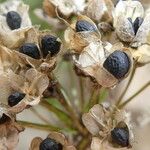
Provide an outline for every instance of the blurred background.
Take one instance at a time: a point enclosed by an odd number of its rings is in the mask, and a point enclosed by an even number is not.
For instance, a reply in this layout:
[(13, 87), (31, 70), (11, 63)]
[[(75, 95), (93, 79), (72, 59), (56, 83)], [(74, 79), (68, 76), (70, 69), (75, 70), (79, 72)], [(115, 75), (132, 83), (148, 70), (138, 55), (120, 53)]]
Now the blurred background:
[[(150, 87), (143, 92), (143, 93), (139, 95), (127, 106), (127, 110), (132, 113), (132, 117), (134, 130), (135, 134), (135, 140), (133, 150), (150, 150), (150, 96)], [(58, 124), (60, 127), (61, 125), (59, 121), (54, 114), (50, 112), (44, 108), (40, 105), (39, 105), (34, 108), (29, 109), (18, 115), (18, 119), (21, 120), (29, 121), (30, 122), (41, 123), (45, 124), (45, 121), (41, 119), (36, 115), (38, 114), (44, 116), (45, 119), (46, 117), (46, 122), (50, 122), (52, 124)], [(61, 65), (57, 69), (56, 67), (55, 72), (58, 78), (66, 90), (70, 90), (71, 83), (76, 82), (76, 79), (77, 80), (71, 65), (66, 62), (61, 62)], [(143, 85), (148, 81), (150, 80), (150, 64), (145, 66), (137, 69), (135, 77), (124, 99), (128, 98), (135, 91), (136, 91)], [(29, 146), (32, 139), (37, 136), (44, 138), (47, 136), (48, 132), (31, 128), (26, 128), (25, 131), (20, 134), (20, 140), (18, 145), (17, 150), (25, 150), (29, 149)], [(42, 8), (42, 1), (44, 0), (23, 0), (24, 2), (30, 6), (30, 16), (33, 24), (37, 24), (41, 26), (41, 29), (51, 29), (51, 27), (45, 22), (39, 19), (34, 13), (35, 8)], [(108, 99), (115, 100), (118, 94), (116, 93), (120, 92), (128, 79), (127, 79), (122, 83), (115, 89), (111, 90), (110, 94)], [(150, 0), (141, 0), (141, 1), (147, 8), (150, 4)], [(74, 93), (74, 97), (73, 101), (75, 101), (76, 92), (73, 88), (71, 93)], [(88, 93), (90, 89), (86, 89), (84, 93)], [(72, 76), (70, 76), (70, 71), (71, 69)], [(6, 0), (0, 0), (0, 2), (4, 1)], [(74, 81), (71, 79), (74, 78)]]

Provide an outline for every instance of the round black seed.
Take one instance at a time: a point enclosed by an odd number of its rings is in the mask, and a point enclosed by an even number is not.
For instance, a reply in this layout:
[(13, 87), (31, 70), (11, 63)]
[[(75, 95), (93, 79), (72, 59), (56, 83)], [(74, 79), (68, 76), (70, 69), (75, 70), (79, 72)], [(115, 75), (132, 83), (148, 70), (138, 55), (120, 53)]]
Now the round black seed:
[(53, 56), (57, 54), (60, 50), (61, 46), (61, 42), (57, 41), (57, 37), (51, 35), (47, 35), (43, 37), (41, 41), (41, 48), (43, 53), (43, 57), (45, 57), (50, 53), (51, 56)]
[(41, 142), (39, 149), (42, 150), (62, 150), (63, 148), (63, 147), (59, 142), (58, 144), (55, 140), (48, 138), (47, 138)]
[(111, 132), (112, 141), (117, 144), (123, 147), (128, 147), (129, 145), (129, 131), (124, 128), (114, 128)]
[(20, 28), (22, 20), (21, 17), (17, 12), (13, 11), (9, 11), (6, 16), (6, 20), (8, 25), (10, 28), (12, 30)]
[(97, 30), (95, 26), (89, 22), (84, 20), (79, 20), (78, 22), (77, 20), (76, 27), (76, 32), (89, 31), (96, 31)]
[(32, 43), (25, 43), (25, 44), (21, 46), (19, 50), (20, 52), (29, 56), (33, 58), (38, 59), (40, 58), (40, 55), (39, 50), (36, 44)]
[(137, 17), (133, 24), (135, 34), (136, 34), (139, 28), (143, 22), (144, 19), (140, 17)]
[(8, 105), (12, 107), (19, 103), (25, 96), (25, 94), (24, 93), (16, 92), (12, 94), (8, 97)]
[(130, 62), (129, 58), (127, 54), (121, 51), (118, 50), (109, 55), (107, 59), (105, 61), (103, 65), (103, 67), (115, 77), (118, 79), (119, 79), (125, 76), (128, 72), (130, 68)]

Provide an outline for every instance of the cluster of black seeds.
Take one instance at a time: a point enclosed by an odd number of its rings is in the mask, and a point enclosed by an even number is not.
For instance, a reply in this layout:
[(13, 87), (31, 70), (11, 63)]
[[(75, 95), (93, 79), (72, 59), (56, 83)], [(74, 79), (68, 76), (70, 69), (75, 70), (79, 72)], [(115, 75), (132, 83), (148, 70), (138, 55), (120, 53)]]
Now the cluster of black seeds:
[(17, 92), (15, 92), (11, 94), (8, 98), (8, 105), (12, 107), (18, 104), (25, 96), (25, 94), (23, 93)]
[(111, 132), (112, 142), (113, 142), (123, 147), (128, 147), (129, 145), (129, 131), (125, 128), (114, 128)]
[(78, 22), (77, 20), (76, 27), (76, 32), (89, 31), (96, 31), (97, 29), (95, 25), (85, 20), (79, 20)]
[(62, 144), (61, 144), (50, 138), (47, 138), (41, 142), (39, 149), (42, 150), (62, 150), (63, 148)]
[(131, 65), (130, 60), (127, 54), (124, 52), (118, 50), (109, 55), (107, 59), (105, 61), (103, 65), (105, 69), (109, 72), (115, 77), (118, 79), (122, 78), (123, 77), (127, 74), (129, 70)]
[(22, 18), (21, 17), (17, 12), (13, 11), (9, 11), (6, 16), (6, 21), (10, 29), (13, 30), (17, 29), (21, 27)]

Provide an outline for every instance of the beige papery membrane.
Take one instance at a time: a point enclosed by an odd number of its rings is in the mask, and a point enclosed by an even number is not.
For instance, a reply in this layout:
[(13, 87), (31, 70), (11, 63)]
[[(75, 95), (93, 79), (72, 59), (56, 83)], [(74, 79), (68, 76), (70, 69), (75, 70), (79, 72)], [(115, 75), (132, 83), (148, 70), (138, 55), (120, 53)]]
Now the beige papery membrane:
[(8, 106), (3, 104), (0, 104), (0, 134), (1, 132), (0, 137), (0, 149), (3, 150), (15, 150), (17, 145), (19, 141), (19, 133), (23, 131), (24, 129), (23, 127), (18, 124), (17, 123), (15, 120), (15, 115), (9, 112), (8, 110)]
[[(0, 40), (1, 44), (2, 44), (9, 48), (14, 48), (21, 44), (23, 42), (25, 37), (25, 33), (30, 29), (32, 25), (28, 13), (29, 8), (28, 5), (23, 4), (23, 2), (18, 0), (8, 0), (0, 5)], [(22, 21), (21, 23), (21, 27), (17, 29), (13, 30), (11, 30), (7, 24), (6, 19), (6, 14), (10, 11), (14, 11), (18, 13), (21, 17)]]
[(20, 92), (25, 94), (25, 97), (16, 105), (12, 107), (8, 107), (8, 111), (11, 113), (18, 113), (22, 111), (29, 106), (32, 106), (38, 104), (41, 98), (43, 93), (48, 86), (49, 85), (49, 81), (48, 77), (44, 74), (37, 71), (36, 69), (32, 68), (29, 69), (28, 67), (21, 68), (21, 67), (18, 63), (17, 65), (17, 60), (13, 60), (15, 59), (13, 51), (12, 51), (5, 47), (1, 46), (0, 49), (0, 63), (1, 68), (0, 73), (0, 89), (1, 87), (0, 95), (1, 103), (6, 104), (8, 103), (8, 97), (14, 92)]
[(90, 18), (96, 22), (99, 23), (104, 21), (107, 22), (112, 22), (112, 12), (114, 8), (114, 5), (111, 0), (88, 0), (87, 6), (86, 6), (85, 10), (85, 14)]
[[(56, 57), (58, 54), (52, 57), (51, 56), (49, 53), (46, 57), (47, 58), (43, 57), (41, 47), (41, 38), (46, 35), (51, 35), (56, 36), (49, 31), (39, 31), (38, 27), (32, 27), (26, 34), (25, 41), (18, 47), (12, 51), (14, 59), (17, 60), (17, 64), (18, 63), (23, 67), (27, 65), (28, 65), (34, 68), (39, 71), (44, 73), (48, 73), (52, 70), (53, 70), (56, 64)], [(36, 44), (39, 49), (40, 57), (39, 59), (35, 59), (31, 57), (19, 52), (19, 48), (25, 43), (32, 43)], [(57, 38), (57, 41), (61, 42), (59, 38)], [(61, 48), (62, 50), (62, 46), (61, 44)]]
[[(50, 132), (48, 136), (46, 137), (52, 139), (61, 144), (62, 144), (63, 148), (63, 150), (76, 150), (76, 148), (71, 144), (70, 143), (66, 137), (61, 133), (57, 132)], [(39, 150), (39, 147), (41, 143), (43, 140), (42, 138), (38, 137), (37, 137), (33, 139), (30, 146), (30, 150)]]
[[(65, 32), (64, 37), (66, 44), (67, 48), (76, 52), (79, 53), (87, 46), (90, 45), (88, 44), (94, 41), (99, 41), (101, 38), (100, 32), (99, 32), (97, 27), (93, 21), (89, 18), (83, 15), (78, 15), (77, 20), (75, 23), (71, 24)], [(89, 23), (94, 26), (96, 30), (94, 31), (86, 31), (76, 32), (76, 27), (75, 29), (77, 21), (81, 21), (82, 20), (89, 22)]]
[[(89, 76), (95, 79), (99, 85), (103, 86), (104, 87), (113, 87), (120, 81), (124, 78), (127, 77), (130, 72), (132, 68), (132, 66), (133, 60), (129, 50), (126, 47), (125, 49), (121, 43), (114, 44), (116, 45), (111, 45), (110, 43), (106, 42), (104, 43), (100, 41), (96, 42), (92, 42), (86, 47), (83, 50), (78, 57), (74, 57), (75, 63), (76, 66), (88, 76)], [(130, 60), (130, 68), (123, 78), (119, 79), (118, 79), (105, 69), (103, 66), (104, 61), (106, 60), (109, 55), (116, 51), (117, 50), (118, 50), (126, 53)]]
[[(125, 42), (129, 42), (131, 47), (137, 48), (138, 47), (145, 43), (146, 43), (147, 37), (149, 33), (150, 29), (150, 15), (149, 11), (145, 11), (144, 13), (144, 9), (142, 5), (139, 1), (132, 0), (128, 0), (126, 1), (120, 0), (117, 4), (113, 13), (114, 22), (114, 26), (117, 34), (120, 39)], [(139, 27), (138, 28), (137, 32), (135, 34), (134, 29), (133, 22), (139, 17), (143, 19), (143, 21)], [(132, 20), (132, 24), (131, 22)], [(138, 25), (138, 22), (137, 23)]]
[[(91, 144), (91, 150), (126, 150), (128, 149), (132, 146), (133, 142), (133, 138), (132, 127), (130, 123), (130, 118), (129, 114), (124, 111), (118, 110), (116, 110), (115, 112), (113, 108), (109, 108), (105, 106), (98, 104), (96, 104), (90, 109), (88, 113), (86, 113), (82, 116), (82, 120), (85, 126), (92, 135), (93, 136)], [(115, 127), (120, 127), (118, 126), (127, 128), (127, 129), (129, 133), (129, 147), (122, 147), (112, 141), (112, 137), (110, 136), (111, 132)]]

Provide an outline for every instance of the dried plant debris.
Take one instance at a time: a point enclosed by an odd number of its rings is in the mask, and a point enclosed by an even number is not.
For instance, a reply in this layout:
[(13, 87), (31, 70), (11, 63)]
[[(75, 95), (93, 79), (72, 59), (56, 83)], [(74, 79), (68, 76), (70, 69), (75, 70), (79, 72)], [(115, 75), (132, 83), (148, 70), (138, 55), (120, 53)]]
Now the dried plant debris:
[(83, 122), (85, 126), (92, 135), (93, 136), (91, 145), (91, 149), (94, 150), (101, 150), (105, 149), (112, 150), (118, 149), (122, 150), (129, 149), (132, 147), (133, 139), (133, 134), (131, 129), (130, 118), (128, 114), (124, 111), (117, 110), (115, 111), (111, 108), (107, 108), (102, 105), (96, 104), (89, 110), (89, 112), (84, 114), (82, 118)]
[(25, 129), (16, 122), (15, 121), (15, 117), (14, 115), (9, 113), (8, 111), (8, 107), (6, 105), (0, 104), (0, 134), (1, 132), (0, 137), (0, 149), (3, 150), (15, 150), (16, 147), (19, 141), (19, 133), (23, 131)]
[(50, 132), (50, 133), (47, 138), (43, 140), (42, 138), (38, 137), (34, 138), (31, 143), (30, 148), (30, 150), (49, 150), (47, 149), (54, 150), (76, 150), (76, 148), (72, 145), (71, 145), (67, 139), (63, 134), (56, 132)]
[(23, 41), (25, 37), (25, 33), (30, 29), (32, 25), (29, 17), (28, 12), (29, 7), (22, 2), (22, 1), (13, 0), (9, 0), (1, 4), (0, 9), (0, 26), (1, 24), (0, 31), (0, 43), (10, 48), (13, 48), (17, 46)]

